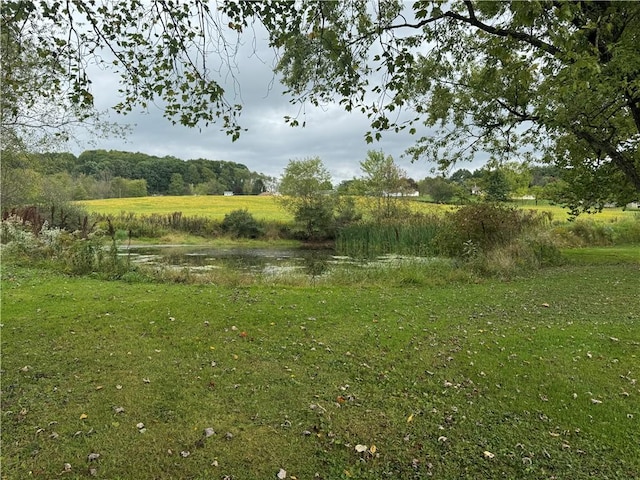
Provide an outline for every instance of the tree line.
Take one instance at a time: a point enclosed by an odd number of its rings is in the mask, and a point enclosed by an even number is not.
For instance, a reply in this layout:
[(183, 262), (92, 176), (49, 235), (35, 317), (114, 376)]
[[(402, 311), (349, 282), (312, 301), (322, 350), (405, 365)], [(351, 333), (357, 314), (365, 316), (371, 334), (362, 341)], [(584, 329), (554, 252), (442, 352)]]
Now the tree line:
[(87, 150), (77, 156), (67, 152), (34, 153), (18, 155), (3, 155), (3, 164), (1, 180), (2, 204), (4, 208), (27, 204), (56, 204), (67, 201), (104, 198), (135, 197), (152, 195), (223, 194), (226, 190), (238, 194), (258, 194), (267, 190), (273, 179), (260, 173), (250, 171), (246, 165), (228, 161), (202, 159), (182, 160), (172, 156), (158, 157), (142, 153), (108, 150)]

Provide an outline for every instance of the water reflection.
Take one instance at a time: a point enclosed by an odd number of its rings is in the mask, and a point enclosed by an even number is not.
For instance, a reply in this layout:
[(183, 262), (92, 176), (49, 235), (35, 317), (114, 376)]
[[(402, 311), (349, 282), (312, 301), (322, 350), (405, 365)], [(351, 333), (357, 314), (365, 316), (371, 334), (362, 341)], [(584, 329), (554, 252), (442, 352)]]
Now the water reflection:
[(136, 246), (126, 247), (121, 250), (121, 255), (127, 255), (131, 262), (151, 266), (186, 269), (196, 272), (218, 269), (230, 269), (241, 272), (274, 275), (298, 272), (313, 276), (318, 276), (328, 271), (330, 264), (338, 262), (347, 262), (346, 257), (336, 257), (332, 249), (279, 248), (215, 247), (162, 245)]

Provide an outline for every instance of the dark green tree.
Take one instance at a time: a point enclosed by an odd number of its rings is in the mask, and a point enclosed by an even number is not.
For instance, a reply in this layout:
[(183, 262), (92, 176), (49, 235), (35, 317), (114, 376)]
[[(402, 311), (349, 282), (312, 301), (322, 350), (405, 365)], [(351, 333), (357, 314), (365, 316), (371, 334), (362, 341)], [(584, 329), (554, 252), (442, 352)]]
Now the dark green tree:
[(507, 177), (502, 169), (498, 168), (487, 169), (485, 175), (484, 181), (486, 197), (486, 200), (493, 202), (505, 202), (509, 200), (510, 188)]
[(186, 186), (182, 176), (180, 173), (173, 173), (170, 179), (170, 183), (167, 191), (168, 195), (173, 195), (177, 196), (184, 195), (186, 191)]

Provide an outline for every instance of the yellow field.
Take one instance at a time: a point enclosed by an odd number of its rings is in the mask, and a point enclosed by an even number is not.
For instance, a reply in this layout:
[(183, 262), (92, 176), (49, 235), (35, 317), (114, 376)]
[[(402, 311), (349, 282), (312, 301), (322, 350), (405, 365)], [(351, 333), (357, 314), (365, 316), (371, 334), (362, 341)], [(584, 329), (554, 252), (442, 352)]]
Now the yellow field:
[(77, 202), (84, 206), (91, 212), (106, 214), (117, 215), (123, 212), (141, 215), (160, 214), (170, 214), (174, 212), (180, 212), (187, 216), (199, 216), (219, 219), (223, 219), (226, 214), (239, 209), (247, 209), (257, 220), (272, 220), (288, 222), (292, 220), (292, 216), (284, 210), (275, 197), (265, 196), (160, 196), (156, 197), (146, 197), (94, 200)]
[[(282, 208), (276, 197), (266, 196), (160, 196), (156, 197), (145, 197), (114, 199), (92, 200), (78, 202), (92, 212), (115, 215), (122, 213), (134, 213), (140, 215), (180, 213), (187, 216), (200, 216), (218, 219), (223, 219), (225, 215), (232, 211), (240, 209), (247, 209), (257, 220), (271, 220), (287, 222), (292, 220), (292, 216)], [(605, 221), (614, 221), (635, 215), (634, 211), (623, 211), (619, 208), (611, 208), (594, 215), (584, 215), (580, 217)], [(437, 213), (452, 210), (453, 206), (411, 201), (412, 210), (428, 213)], [(551, 212), (555, 221), (564, 221), (568, 219), (568, 211), (556, 206), (543, 205), (539, 206), (525, 205), (520, 208), (536, 209)]]

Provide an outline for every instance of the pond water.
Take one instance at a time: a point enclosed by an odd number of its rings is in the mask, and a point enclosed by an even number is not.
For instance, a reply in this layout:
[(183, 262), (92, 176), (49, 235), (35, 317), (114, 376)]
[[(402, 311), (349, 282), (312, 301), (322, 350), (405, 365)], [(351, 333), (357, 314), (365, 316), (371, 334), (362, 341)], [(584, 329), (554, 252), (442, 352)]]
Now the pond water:
[(222, 247), (174, 245), (124, 246), (120, 251), (120, 255), (128, 257), (132, 263), (157, 268), (187, 269), (193, 273), (204, 273), (220, 269), (232, 270), (238, 272), (272, 276), (291, 274), (300, 274), (314, 276), (322, 275), (340, 266), (351, 266), (364, 267), (394, 262), (403, 257), (391, 256), (384, 256), (373, 259), (361, 260), (336, 255), (333, 249), (317, 249), (282, 247), (256, 248), (244, 247)]
[(349, 258), (336, 256), (332, 249), (315, 249), (275, 247), (265, 248), (232, 247), (191, 246), (183, 245), (153, 245), (149, 246), (133, 246), (121, 248), (120, 255), (129, 257), (132, 263), (151, 266), (168, 268), (187, 269), (195, 273), (209, 271), (217, 269), (230, 269), (241, 272), (268, 275), (275, 275), (290, 272), (296, 272), (314, 275), (322, 274), (331, 263), (343, 263), (351, 261)]

